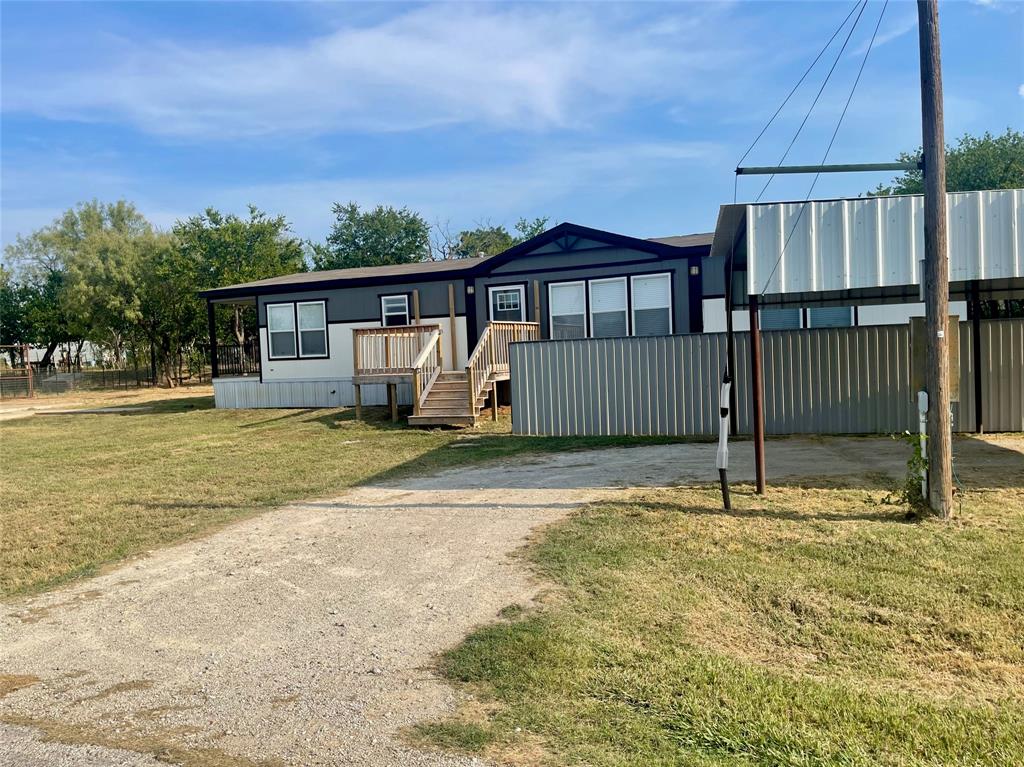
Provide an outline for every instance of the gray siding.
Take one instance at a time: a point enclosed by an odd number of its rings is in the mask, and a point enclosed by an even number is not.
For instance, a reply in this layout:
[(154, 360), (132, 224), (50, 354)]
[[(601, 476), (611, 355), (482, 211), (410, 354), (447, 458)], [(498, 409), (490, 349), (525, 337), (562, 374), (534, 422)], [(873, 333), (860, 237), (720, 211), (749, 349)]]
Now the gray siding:
[(689, 320), (689, 280), (700, 280), (700, 275), (689, 276), (689, 263), (687, 259), (661, 259), (651, 254), (617, 248), (609, 248), (604, 250), (523, 256), (496, 269), (493, 273), (475, 279), (475, 301), (477, 320), (477, 335), (485, 328), (488, 317), (488, 286), (495, 286), (522, 284), (526, 285), (527, 309), (526, 321), (534, 321), (533, 281), (538, 280), (540, 284), (541, 331), (543, 339), (550, 337), (548, 309), (548, 285), (552, 283), (668, 272), (672, 274), (673, 328), (676, 333), (694, 332)]
[[(465, 315), (465, 288), (463, 279), (451, 280), (416, 282), (398, 284), (353, 287), (328, 290), (311, 290), (264, 295), (258, 298), (259, 325), (266, 326), (266, 303), (327, 299), (327, 322), (360, 322), (379, 321), (381, 317), (380, 297), (390, 295), (411, 294), (414, 289), (419, 289), (421, 318), (449, 316), (448, 285), (455, 284), (456, 315)], [(410, 296), (410, 315), (413, 309), (412, 300)]]
[[(539, 342), (513, 345), (510, 355), (513, 429), (516, 434), (580, 435), (602, 434), (715, 435), (718, 429), (718, 393), (725, 355), (725, 333), (681, 336)], [(909, 380), (910, 352), (909, 325), (763, 332), (766, 433), (775, 434), (830, 433), (887, 433), (916, 428), (916, 414)], [(995, 320), (982, 322), (984, 413), (987, 431), (1024, 431), (1024, 320)], [(954, 405), (954, 423), (960, 432), (974, 429), (973, 369), (969, 323), (960, 324), (961, 403)], [(735, 334), (737, 362), (736, 400), (739, 431), (751, 432), (748, 333)]]

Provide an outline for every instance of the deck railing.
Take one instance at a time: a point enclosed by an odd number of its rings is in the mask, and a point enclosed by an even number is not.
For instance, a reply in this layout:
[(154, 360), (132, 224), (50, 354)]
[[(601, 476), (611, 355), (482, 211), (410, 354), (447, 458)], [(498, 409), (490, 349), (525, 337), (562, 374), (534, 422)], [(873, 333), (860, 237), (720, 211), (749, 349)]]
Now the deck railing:
[(488, 323), (467, 362), (466, 369), (470, 412), (474, 412), (477, 400), (493, 380), (508, 378), (509, 373), (509, 345), (514, 342), (540, 340), (540, 323), (493, 321)]
[(423, 402), (425, 401), (431, 387), (442, 371), (443, 363), (442, 335), (439, 328), (428, 336), (425, 346), (413, 363), (413, 406), (415, 415), (420, 415)]
[(354, 369), (355, 376), (394, 376), (411, 375), (421, 354), (433, 343), (432, 337), (434, 333), (440, 334), (440, 326), (436, 324), (411, 325), (353, 329)]

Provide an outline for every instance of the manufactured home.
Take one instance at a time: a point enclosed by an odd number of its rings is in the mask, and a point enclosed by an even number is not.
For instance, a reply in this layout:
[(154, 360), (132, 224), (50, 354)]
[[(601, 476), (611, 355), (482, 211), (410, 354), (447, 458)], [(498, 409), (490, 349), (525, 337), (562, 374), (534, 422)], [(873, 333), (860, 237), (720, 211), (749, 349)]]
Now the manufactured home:
[[(404, 402), (415, 407), (411, 423), (473, 423), (488, 398), (495, 402), (496, 383), (508, 378), (508, 344), (520, 340), (666, 335), (703, 331), (703, 266), (711, 251), (711, 233), (644, 240), (565, 222), (501, 254), (489, 257), (302, 273), (217, 288), (203, 293), (208, 303), (215, 395), (217, 407), (311, 407)], [(260, 333), (249, 349), (216, 344), (214, 308), (227, 303), (255, 306)]]

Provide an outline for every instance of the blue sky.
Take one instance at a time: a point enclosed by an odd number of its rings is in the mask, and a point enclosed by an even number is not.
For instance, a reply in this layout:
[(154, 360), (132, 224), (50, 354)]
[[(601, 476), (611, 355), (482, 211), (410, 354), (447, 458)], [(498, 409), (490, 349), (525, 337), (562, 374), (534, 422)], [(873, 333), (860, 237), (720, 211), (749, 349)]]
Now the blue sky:
[[(733, 200), (733, 168), (742, 153), (854, 2), (828, 2), (756, 2), (624, 4), (170, 3), (2, 3), (2, 189), (0, 234), (5, 245), (83, 199), (130, 199), (161, 228), (208, 206), (243, 213), (249, 203), (287, 216), (298, 236), (320, 240), (330, 227), (332, 202), (404, 205), (457, 229), (485, 221), (510, 225), (518, 218), (542, 215), (643, 237), (712, 230), (719, 204)], [(1024, 7), (1014, 1), (947, 2), (941, 3), (947, 136), (1024, 127)], [(913, 2), (892, 0), (830, 161), (881, 161), (920, 144), (916, 11)], [(789, 162), (818, 163), (844, 102), (883, 2), (871, 0)], [(777, 163), (837, 51), (837, 42), (746, 164)], [(887, 176), (848, 175), (823, 177), (814, 196), (856, 195)], [(809, 178), (774, 181), (765, 198), (803, 198)], [(752, 199), (760, 184), (749, 178), (740, 183), (739, 199)]]

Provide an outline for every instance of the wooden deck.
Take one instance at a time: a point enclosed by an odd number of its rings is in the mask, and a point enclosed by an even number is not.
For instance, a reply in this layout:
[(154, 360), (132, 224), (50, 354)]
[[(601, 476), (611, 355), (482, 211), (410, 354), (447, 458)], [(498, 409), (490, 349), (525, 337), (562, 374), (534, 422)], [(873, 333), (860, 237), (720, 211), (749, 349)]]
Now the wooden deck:
[(361, 384), (387, 383), (392, 420), (398, 419), (395, 385), (411, 381), (413, 389), (413, 413), (409, 418), (410, 425), (476, 425), (489, 399), (492, 405), (492, 417), (496, 417), (495, 383), (509, 378), (508, 344), (520, 341), (539, 340), (539, 325), (535, 323), (511, 322), (489, 322), (462, 371), (444, 371), (444, 345), (440, 326), (426, 324), (363, 329), (354, 329), (354, 378), (357, 418), (361, 418)]

